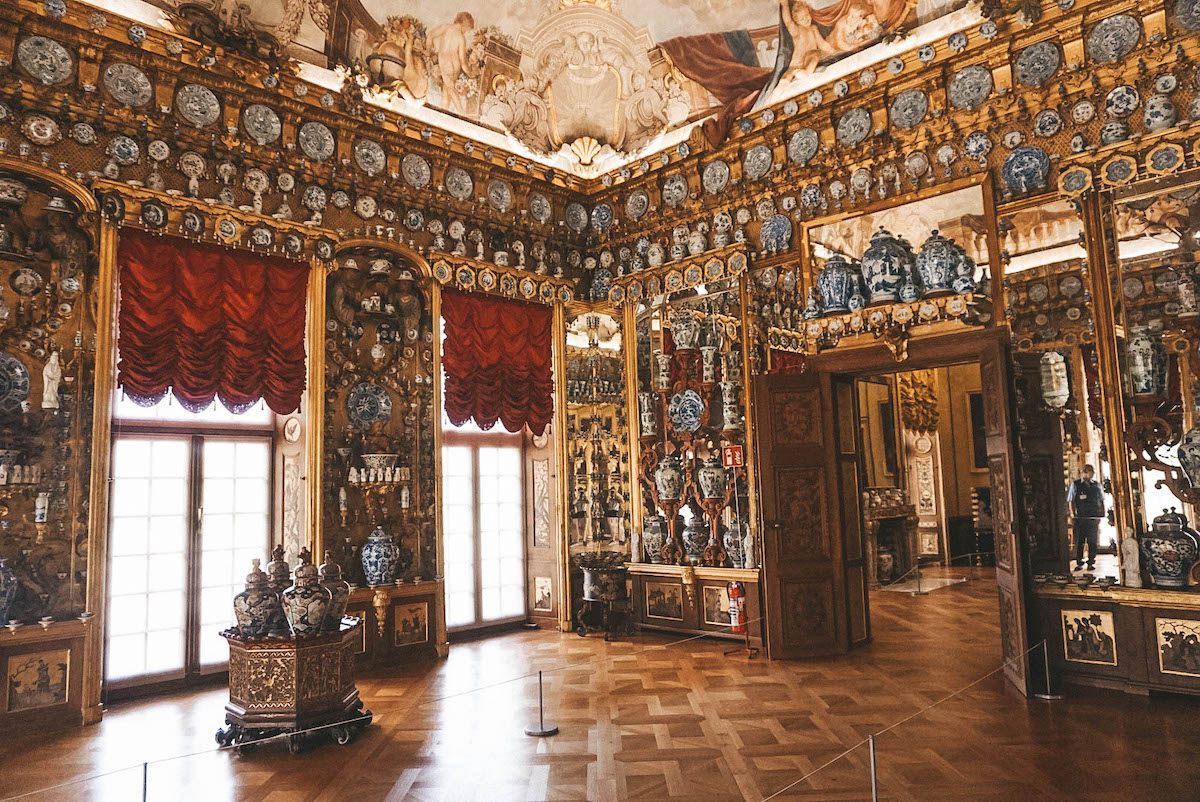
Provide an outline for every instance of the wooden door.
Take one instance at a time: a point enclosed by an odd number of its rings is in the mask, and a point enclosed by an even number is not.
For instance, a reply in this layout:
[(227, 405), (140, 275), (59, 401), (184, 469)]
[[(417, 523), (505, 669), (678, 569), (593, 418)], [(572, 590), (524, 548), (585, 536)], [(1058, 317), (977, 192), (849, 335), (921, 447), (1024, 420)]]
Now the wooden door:
[(767, 621), (767, 650), (773, 660), (843, 653), (867, 637), (867, 599), (858, 506), (857, 466), (854, 451), (855, 406), (852, 380), (811, 370), (796, 376), (761, 376), (756, 383), (757, 458), (764, 540), (763, 574)]
[(1007, 378), (1006, 345), (995, 339), (984, 347), (980, 361), (981, 385), (984, 403), (985, 435), (994, 527), (996, 573), (998, 588), (1002, 651), (1005, 662), (1005, 675), (1021, 693), (1027, 693), (1027, 633), (1023, 587), (1023, 559), (1019, 539), (1019, 523), (1013, 493), (1017, 485), (1013, 433), (1013, 407)]

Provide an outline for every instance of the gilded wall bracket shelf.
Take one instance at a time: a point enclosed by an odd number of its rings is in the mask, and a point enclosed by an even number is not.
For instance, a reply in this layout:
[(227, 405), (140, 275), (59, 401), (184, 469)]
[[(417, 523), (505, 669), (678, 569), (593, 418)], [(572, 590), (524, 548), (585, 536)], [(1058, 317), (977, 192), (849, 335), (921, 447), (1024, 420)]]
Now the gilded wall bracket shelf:
[(471, 292), (480, 292), (549, 305), (572, 303), (575, 299), (575, 282), (569, 279), (533, 273), (516, 267), (490, 263), (455, 255), (433, 253), (430, 257), (433, 276), (440, 284)]
[(746, 243), (736, 243), (726, 247), (647, 268), (615, 279), (609, 293), (609, 300), (616, 305), (625, 303), (636, 304), (644, 298), (651, 298), (666, 293), (673, 293), (717, 281), (736, 278), (746, 271), (749, 265)]

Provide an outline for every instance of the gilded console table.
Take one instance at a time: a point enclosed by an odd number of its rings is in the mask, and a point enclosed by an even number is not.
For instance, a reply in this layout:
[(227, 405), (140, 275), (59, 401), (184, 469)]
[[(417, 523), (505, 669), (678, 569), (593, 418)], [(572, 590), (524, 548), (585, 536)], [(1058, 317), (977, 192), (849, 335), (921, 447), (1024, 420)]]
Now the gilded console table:
[(331, 736), (341, 744), (348, 743), (358, 731), (371, 723), (371, 711), (364, 710), (354, 681), (355, 654), (362, 644), (362, 622), (359, 618), (345, 617), (339, 631), (300, 638), (243, 639), (234, 629), (222, 632), (230, 648), (229, 671), (230, 697), (226, 707), (226, 727), (217, 731), (216, 740), (222, 746), (238, 745), (240, 751), (261, 740), (284, 734), (290, 752), (297, 753), (308, 740)]

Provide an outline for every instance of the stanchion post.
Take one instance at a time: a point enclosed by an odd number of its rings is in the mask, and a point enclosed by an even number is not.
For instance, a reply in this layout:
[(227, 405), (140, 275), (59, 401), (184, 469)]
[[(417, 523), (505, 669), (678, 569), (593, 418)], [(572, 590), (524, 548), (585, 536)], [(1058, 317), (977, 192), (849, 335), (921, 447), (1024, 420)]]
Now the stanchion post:
[(1064, 699), (1063, 695), (1052, 691), (1050, 667), (1050, 663), (1047, 640), (1043, 639), (1041, 643), (1043, 654), (1045, 685), (1045, 693), (1034, 693), (1035, 698), (1045, 701), (1055, 701)]
[(528, 725), (524, 730), (526, 735), (538, 737), (545, 737), (554, 735), (559, 732), (559, 728), (554, 724), (544, 722), (544, 715), (543, 674), (539, 669), (538, 676), (539, 702), (539, 720), (536, 725), (532, 724)]
[(875, 736), (872, 733), (868, 738), (871, 788), (871, 796), (872, 802), (878, 802), (878, 790), (876, 768)]
[(917, 590), (911, 592), (911, 595), (918, 596), (923, 595), (927, 595), (928, 592), (922, 589), (921, 580), (921, 566), (920, 559), (918, 556), (916, 564)]
[(142, 802), (147, 802), (148, 794), (148, 763), (143, 761), (143, 767)]

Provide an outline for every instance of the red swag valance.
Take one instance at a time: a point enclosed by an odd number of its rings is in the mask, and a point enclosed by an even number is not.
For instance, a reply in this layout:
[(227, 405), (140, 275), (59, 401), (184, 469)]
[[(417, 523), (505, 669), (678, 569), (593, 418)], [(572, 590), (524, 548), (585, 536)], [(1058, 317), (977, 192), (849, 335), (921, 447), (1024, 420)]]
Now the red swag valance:
[(549, 308), (524, 303), (468, 294), (447, 288), (443, 290), (441, 311), (444, 321), (443, 367), (445, 375), (445, 409), (451, 422), (458, 427), (473, 418), (482, 429), (491, 429), (499, 419), (509, 432), (518, 432), (527, 424), (533, 433), (542, 433), (553, 417), (551, 350), (552, 313)]
[(305, 384), (305, 326), (308, 265), (168, 236), (153, 236), (131, 229), (124, 229), (119, 244), (118, 387), (138, 403), (155, 403), (170, 389), (185, 408), (198, 410), (208, 406), (216, 396), (234, 412), (250, 407), (261, 398), (277, 414), (288, 414), (298, 409)]

